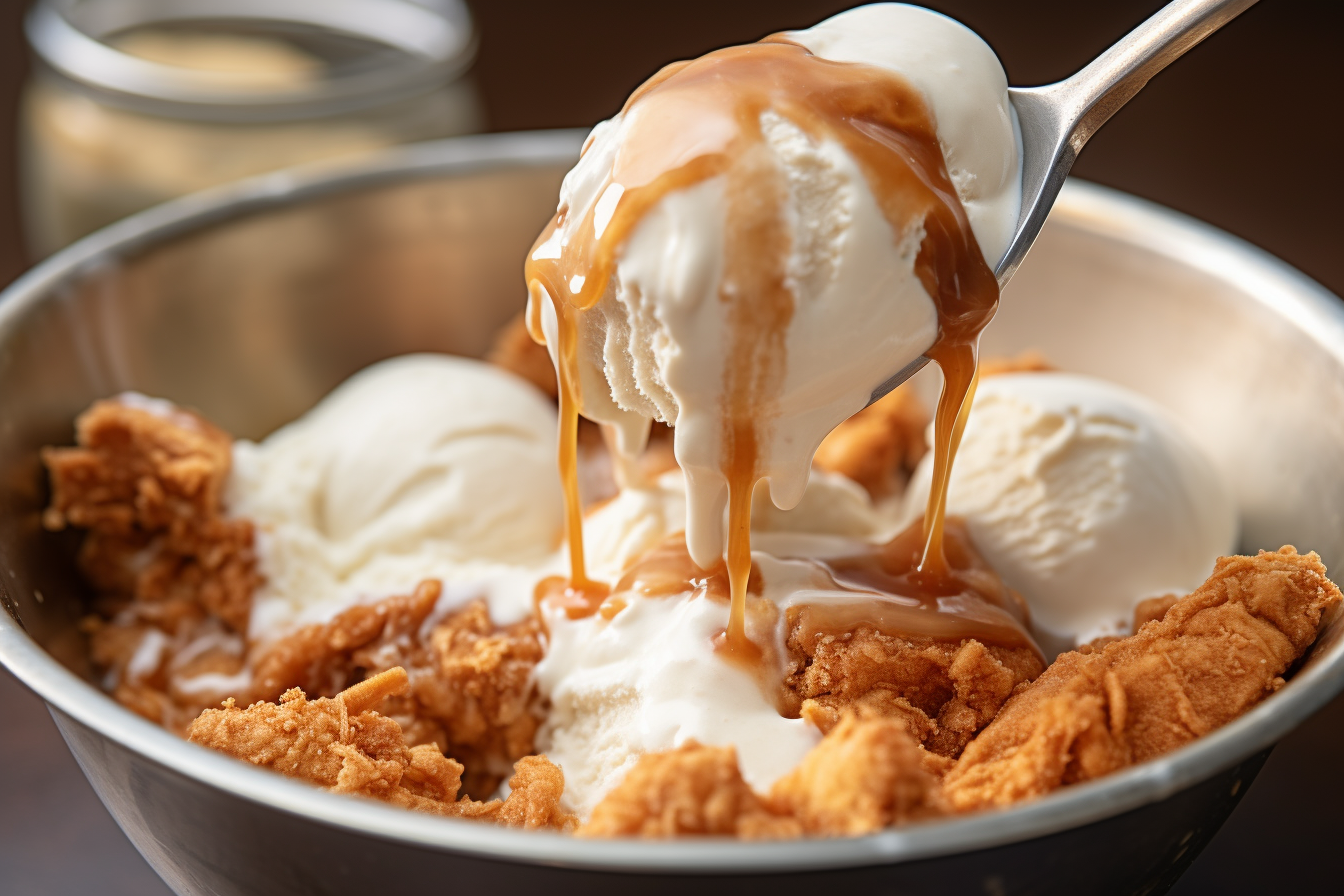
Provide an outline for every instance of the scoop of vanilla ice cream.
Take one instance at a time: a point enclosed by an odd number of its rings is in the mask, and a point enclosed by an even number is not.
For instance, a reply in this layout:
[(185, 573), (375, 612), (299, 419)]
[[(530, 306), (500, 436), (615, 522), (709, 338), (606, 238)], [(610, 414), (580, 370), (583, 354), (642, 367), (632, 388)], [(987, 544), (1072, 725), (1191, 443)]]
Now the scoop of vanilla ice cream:
[[(789, 185), (785, 213), (792, 248), (787, 273), (796, 298), (785, 341), (786, 369), (760, 451), (760, 469), (775, 504), (788, 509), (802, 498), (814, 449), (833, 427), (866, 405), (873, 389), (928, 348), (936, 337), (937, 310), (914, 271), (923, 228), (893, 234), (857, 164), (837, 141), (814, 138), (779, 112), (768, 110), (761, 117), (763, 135)], [(618, 426), (624, 444), (637, 448), (651, 418), (675, 425), (675, 452), (689, 483), (688, 543), (695, 561), (707, 567), (721, 555), (726, 488), (721, 472), (721, 409), (729, 327), (718, 289), (724, 269), (725, 181), (721, 176), (668, 194), (647, 213), (624, 243), (606, 295), (581, 318), (579, 378), (586, 417)], [(943, 15), (903, 4), (875, 4), (850, 11), (788, 37), (827, 59), (882, 66), (902, 75), (923, 94), (933, 114), (945, 159), (984, 255), (992, 266), (1007, 248), (1020, 206), (1020, 141), (1004, 73), (992, 50), (970, 30)], [(619, 116), (594, 128), (585, 153), (561, 186), (561, 206), (579, 210), (596, 203), (641, 106), (636, 103), (626, 117)], [(557, 257), (567, 233), (559, 227), (535, 257)], [(554, 310), (543, 301), (542, 323), (552, 347), (557, 343)]]
[[(953, 469), (948, 497), (948, 513), (966, 518), (972, 540), (997, 572), (1029, 602), (1034, 626), (1061, 641), (1077, 643), (1128, 631), (1136, 603), (1144, 598), (1190, 592), (1208, 577), (1216, 558), (1234, 550), (1239, 522), (1230, 494), (1212, 465), (1160, 406), (1117, 385), (1085, 376), (1061, 373), (1023, 373), (989, 377), (980, 384)], [(907, 517), (923, 513), (932, 467), (928, 456), (916, 471), (907, 494)]]
[(563, 503), (554, 460), (556, 417), (552, 404), (530, 384), (491, 365), (469, 359), (435, 355), (410, 355), (375, 364), (345, 382), (305, 415), (259, 443), (236, 442), (228, 499), (231, 512), (255, 520), (261, 571), (267, 579), (254, 598), (253, 637), (268, 638), (298, 624), (326, 618), (357, 601), (405, 593), (425, 577), (443, 578), (457, 603), (479, 593), (489, 594), (496, 619), (518, 618), (528, 612), (533, 579), (526, 569), (547, 562), (563, 535)]

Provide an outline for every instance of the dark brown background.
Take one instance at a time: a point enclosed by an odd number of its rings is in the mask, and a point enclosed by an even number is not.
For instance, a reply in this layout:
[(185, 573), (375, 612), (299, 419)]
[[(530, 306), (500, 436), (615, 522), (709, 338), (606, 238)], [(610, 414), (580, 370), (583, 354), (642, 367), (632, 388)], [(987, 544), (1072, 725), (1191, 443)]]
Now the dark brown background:
[[(1343, 127), (1344, 4), (1334, 0), (1265, 0), (1158, 77), (1096, 136), (1079, 160), (1075, 174), (1155, 200), (1232, 231), (1297, 266), (1338, 294), (1344, 292), (1344, 162)], [(475, 0), (482, 45), (475, 71), (492, 130), (588, 125), (614, 112), (632, 87), (666, 61), (813, 22), (853, 4), (838, 0), (684, 0), (680, 2)], [(167, 892), (107, 817), (70, 758), (39, 702), (0, 670), (0, 892), (33, 896), (81, 894), (144, 896)], [(1174, 892), (1182, 895), (1336, 891), (1326, 883), (1344, 827), (1344, 770), (1340, 767), (1344, 706), (1341, 698), (1281, 744), (1233, 817)], [(965, 22), (995, 46), (1014, 85), (1042, 83), (1064, 77), (1161, 5), (1153, 0), (937, 0), (928, 4)], [(25, 269), (14, 200), (13, 121), (27, 59), (19, 24), (24, 3), (0, 0), (0, 286)]]

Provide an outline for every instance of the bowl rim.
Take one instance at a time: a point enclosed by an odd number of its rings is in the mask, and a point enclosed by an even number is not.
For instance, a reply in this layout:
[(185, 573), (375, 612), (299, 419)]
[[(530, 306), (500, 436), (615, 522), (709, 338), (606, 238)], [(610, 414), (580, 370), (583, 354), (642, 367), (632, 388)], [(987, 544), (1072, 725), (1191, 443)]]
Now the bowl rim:
[[(0, 612), (0, 663), (49, 704), (59, 723), (65, 716), (136, 755), (234, 797), (319, 824), (385, 840), (486, 859), (592, 870), (678, 874), (784, 872), (890, 864), (1004, 846), (1096, 822), (1165, 798), (1205, 780), (1268, 747), (1344, 690), (1344, 638), (1338, 638), (1303, 668), (1280, 691), (1238, 719), (1168, 755), (1009, 809), (896, 828), (859, 838), (755, 843), (709, 840), (655, 841), (585, 840), (547, 832), (526, 832), (421, 814), (327, 792), (187, 742), (126, 709), (60, 664), (28, 635), (10, 612)], [(220, 222), (313, 199), (432, 176), (453, 176), (530, 167), (559, 167), (576, 159), (585, 132), (565, 129), (462, 137), (392, 149), (360, 162), (310, 164), (194, 194), (148, 210), (88, 236), (38, 265), (0, 293), (0, 343), (10, 337), (27, 309), (58, 293), (60, 284), (105, 264), (108, 260)], [(1084, 230), (1146, 249), (1226, 280), (1235, 280), (1251, 299), (1297, 327), (1344, 366), (1344, 305), (1322, 286), (1275, 257), (1216, 228), (1150, 202), (1102, 186), (1070, 180), (1050, 216), (1054, 225)]]

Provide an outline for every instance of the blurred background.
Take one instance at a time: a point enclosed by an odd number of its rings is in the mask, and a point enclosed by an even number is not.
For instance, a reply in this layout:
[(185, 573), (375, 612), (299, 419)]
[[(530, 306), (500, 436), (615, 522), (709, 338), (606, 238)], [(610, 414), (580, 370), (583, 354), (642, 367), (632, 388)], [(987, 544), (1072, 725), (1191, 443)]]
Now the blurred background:
[[(690, 0), (661, 4), (589, 0), (474, 0), (415, 0), (428, 16), (395, 34), (399, 20), (389, 12), (349, 24), (379, 40), (287, 40), (239, 26), (214, 35), (163, 28), (127, 32), (144, 10), (172, 5), (96, 0), (43, 3), (30, 33), (45, 62), (38, 61), (22, 26), (31, 3), (0, 0), (0, 287), (71, 239), (148, 204), (218, 182), (324, 156), (357, 154), (395, 143), (474, 131), (588, 126), (615, 112), (631, 89), (665, 62), (814, 22), (854, 4), (821, 0)], [(1163, 73), (1094, 137), (1073, 173), (1168, 205), (1240, 236), (1295, 265), (1336, 293), (1344, 293), (1344, 137), (1339, 99), (1344, 88), (1344, 5), (1336, 0), (1264, 0)], [(112, 823), (71, 759), (40, 703), (0, 669), (0, 891), (18, 894), (159, 894), (167, 891)], [(1174, 891), (1180, 895), (1326, 891), (1335, 843), (1343, 832), (1344, 776), (1336, 754), (1344, 736), (1344, 700), (1338, 700), (1280, 745), (1226, 827)], [(1015, 85), (1044, 83), (1065, 77), (1162, 5), (1157, 0), (934, 0), (925, 4), (965, 22), (994, 46)], [(118, 64), (90, 65), (100, 54), (71, 40), (51, 15), (77, 7)], [(322, 0), (273, 0), (278, 5), (322, 15)]]

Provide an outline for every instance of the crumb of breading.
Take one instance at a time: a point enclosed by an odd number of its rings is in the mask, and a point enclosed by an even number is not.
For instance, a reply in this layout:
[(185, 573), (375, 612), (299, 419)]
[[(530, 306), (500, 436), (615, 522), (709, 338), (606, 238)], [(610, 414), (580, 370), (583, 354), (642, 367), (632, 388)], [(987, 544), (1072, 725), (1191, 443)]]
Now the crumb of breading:
[(107, 598), (144, 605), (144, 617), (169, 630), (184, 618), (199, 619), (196, 607), (219, 618), (236, 631), (245, 631), (253, 592), (261, 580), (256, 568), (251, 522), (223, 516), (220, 496), (231, 465), (232, 439), (196, 414), (140, 396), (127, 395), (96, 403), (76, 420), (77, 447), (47, 448), (41, 452), (52, 482), (52, 500), (43, 517), (45, 527), (54, 531), (70, 526), (89, 530), (80, 555), (80, 565), (92, 584)]
[(332, 697), (309, 700), (300, 688), (285, 691), (278, 703), (258, 702), (243, 711), (229, 698), (221, 709), (206, 710), (190, 725), (189, 740), (232, 756), (338, 792), (361, 795), (411, 809), (445, 816), (478, 819), (516, 827), (571, 829), (575, 818), (559, 808), (564, 774), (541, 755), (519, 760), (509, 796), (505, 800), (475, 801), (459, 795), (463, 766), (430, 744), (407, 746), (400, 724), (371, 709), (389, 696), (405, 695), (410, 681), (404, 669), (394, 667)]
[(676, 749), (643, 754), (620, 783), (597, 804), (589, 820), (576, 831), (579, 836), (664, 838), (711, 835), (757, 839), (796, 837), (803, 832), (796, 820), (772, 811), (742, 778), (734, 747), (707, 747), (691, 740)]
[(937, 777), (925, 769), (919, 750), (906, 725), (898, 719), (874, 717), (862, 718), (848, 711), (817, 746), (809, 752), (795, 769), (776, 782), (769, 795), (773, 807), (798, 819), (807, 835), (859, 836), (893, 825), (947, 814)]
[(965, 811), (1007, 804), (1038, 796), (1061, 786), (1092, 779), (1169, 752), (1229, 722), (1283, 685), (1283, 673), (1314, 642), (1324, 613), (1339, 605), (1342, 597), (1315, 554), (1300, 555), (1290, 546), (1279, 551), (1221, 558), (1207, 582), (1169, 608), (1161, 619), (1147, 622), (1137, 633), (1097, 648), (1062, 654), (1035, 682), (1020, 689), (964, 751), (944, 780), (945, 794), (955, 809)]
[(813, 464), (820, 469), (841, 474), (862, 485), (876, 499), (900, 490), (927, 449), (924, 433), (930, 419), (929, 412), (910, 386), (904, 384), (841, 423), (824, 439), (814, 455)]
[(526, 327), (526, 311), (520, 311), (496, 333), (493, 345), (486, 356), (486, 360), (527, 380), (552, 399), (558, 398), (558, 388), (555, 370), (546, 347), (535, 342)]
[(1170, 594), (1164, 596), (1151, 598), (1140, 601), (1135, 607), (1132, 631), (1138, 632), (1146, 622), (1161, 620), (1170, 608), (1179, 601), (1180, 595)]

